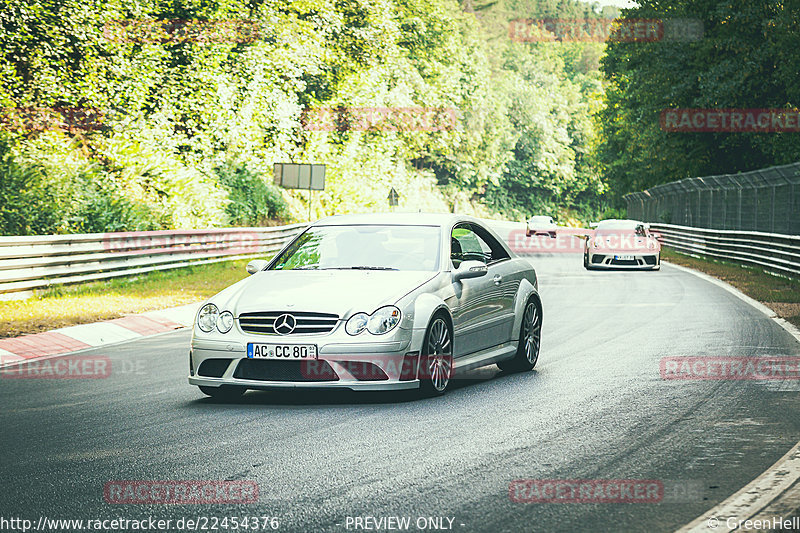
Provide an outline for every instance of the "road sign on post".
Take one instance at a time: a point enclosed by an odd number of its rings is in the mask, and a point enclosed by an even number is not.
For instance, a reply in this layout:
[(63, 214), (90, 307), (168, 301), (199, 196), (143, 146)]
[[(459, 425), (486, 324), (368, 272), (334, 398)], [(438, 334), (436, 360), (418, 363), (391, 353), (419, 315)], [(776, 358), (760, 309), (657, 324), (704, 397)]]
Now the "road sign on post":
[(292, 189), (320, 190), (324, 190), (326, 165), (322, 164), (305, 164), (283, 163), (274, 163), (274, 183), (279, 186)]
[(399, 195), (396, 190), (392, 187), (389, 193), (388, 198), (389, 206), (391, 207), (395, 207), (398, 205)]
[(309, 191), (308, 207), (309, 211), (309, 221), (311, 221), (311, 203), (312, 197), (311, 192), (314, 190), (324, 190), (326, 165), (322, 164), (275, 163), (273, 168), (274, 184), (285, 188), (296, 189), (304, 189)]

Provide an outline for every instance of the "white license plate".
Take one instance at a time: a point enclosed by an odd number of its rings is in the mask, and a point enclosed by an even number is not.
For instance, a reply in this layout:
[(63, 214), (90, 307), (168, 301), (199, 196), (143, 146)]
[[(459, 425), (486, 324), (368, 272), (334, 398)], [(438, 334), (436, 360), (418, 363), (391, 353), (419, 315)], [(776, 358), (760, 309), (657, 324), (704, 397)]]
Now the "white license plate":
[(617, 260), (627, 261), (631, 261), (634, 260), (634, 256), (632, 255), (616, 255), (615, 258)]
[(308, 360), (317, 358), (317, 346), (304, 344), (272, 344), (248, 343), (247, 348), (247, 358), (273, 359), (288, 360)]

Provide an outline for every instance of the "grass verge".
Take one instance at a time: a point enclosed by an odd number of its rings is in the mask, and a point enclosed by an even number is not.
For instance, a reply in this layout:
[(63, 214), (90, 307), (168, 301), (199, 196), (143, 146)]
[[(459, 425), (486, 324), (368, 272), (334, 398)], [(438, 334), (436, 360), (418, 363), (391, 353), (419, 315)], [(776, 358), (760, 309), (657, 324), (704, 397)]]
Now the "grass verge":
[(171, 270), (153, 272), (141, 275), (69, 286), (57, 286), (36, 292), (31, 299), (12, 301), (0, 301), (0, 338), (40, 332), (62, 327), (111, 319), (133, 314), (187, 304), (203, 300), (246, 276), (245, 266), (249, 260), (240, 260), (193, 266)]
[(724, 262), (706, 258), (698, 258), (682, 254), (670, 249), (662, 248), (662, 258), (669, 262), (701, 271), (724, 281), (735, 287), (745, 294), (758, 301), (775, 311), (778, 316), (787, 320), (796, 326), (800, 327), (800, 280), (787, 279), (769, 274), (760, 270), (733, 263)]
[[(40, 332), (62, 327), (117, 318), (122, 316), (198, 302), (209, 297), (235, 282), (247, 276), (244, 268), (249, 260), (245, 259), (150, 273), (142, 275), (70, 286), (58, 286), (38, 292), (30, 299), (14, 301), (0, 301), (0, 338)], [(689, 256), (664, 248), (661, 256), (667, 261), (704, 272), (728, 283), (774, 310), (777, 315), (800, 327), (800, 281), (777, 277), (758, 270), (736, 264)]]

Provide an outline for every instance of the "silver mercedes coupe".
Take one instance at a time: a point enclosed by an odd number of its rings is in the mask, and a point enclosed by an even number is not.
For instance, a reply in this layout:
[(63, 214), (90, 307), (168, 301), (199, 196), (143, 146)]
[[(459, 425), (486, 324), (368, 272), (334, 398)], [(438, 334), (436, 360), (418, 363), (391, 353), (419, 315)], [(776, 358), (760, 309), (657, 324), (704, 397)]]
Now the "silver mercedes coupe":
[(443, 394), (450, 383), (465, 371), (494, 363), (508, 372), (532, 370), (538, 360), (543, 312), (535, 272), (529, 262), (516, 256), (502, 240), (480, 220), (471, 217), (442, 214), (371, 214), (327, 217), (309, 226), (270, 260), (252, 260), (246, 267), (251, 276), (230, 286), (204, 303), (197, 314), (191, 342), (189, 382), (211, 397), (234, 399), (249, 389), (328, 388), (367, 390), (418, 389), (423, 396)]

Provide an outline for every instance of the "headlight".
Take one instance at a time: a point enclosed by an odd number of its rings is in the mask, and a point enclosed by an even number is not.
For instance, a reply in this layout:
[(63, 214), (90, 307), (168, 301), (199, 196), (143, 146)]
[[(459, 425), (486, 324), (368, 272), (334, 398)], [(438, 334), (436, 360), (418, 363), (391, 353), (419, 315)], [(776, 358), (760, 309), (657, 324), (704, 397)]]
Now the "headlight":
[(216, 321), (216, 325), (218, 330), (222, 333), (226, 333), (231, 330), (234, 320), (233, 314), (229, 311), (223, 311), (218, 317)]
[(375, 311), (370, 317), (367, 324), (367, 330), (371, 333), (377, 335), (384, 334), (392, 330), (400, 321), (401, 314), (399, 309), (393, 306), (386, 306)]
[(350, 335), (357, 335), (361, 333), (366, 329), (369, 318), (369, 316), (362, 312), (354, 315), (348, 320), (345, 326), (346, 332)]
[(368, 330), (371, 334), (378, 335), (384, 334), (392, 330), (400, 323), (401, 313), (397, 307), (391, 306), (386, 306), (377, 310), (370, 315), (361, 312), (354, 315), (346, 322), (345, 329), (347, 333), (354, 336), (361, 334), (364, 330)]
[(199, 328), (205, 332), (211, 332), (216, 324), (219, 313), (218, 308), (213, 304), (206, 304), (201, 309), (198, 315), (197, 322)]

